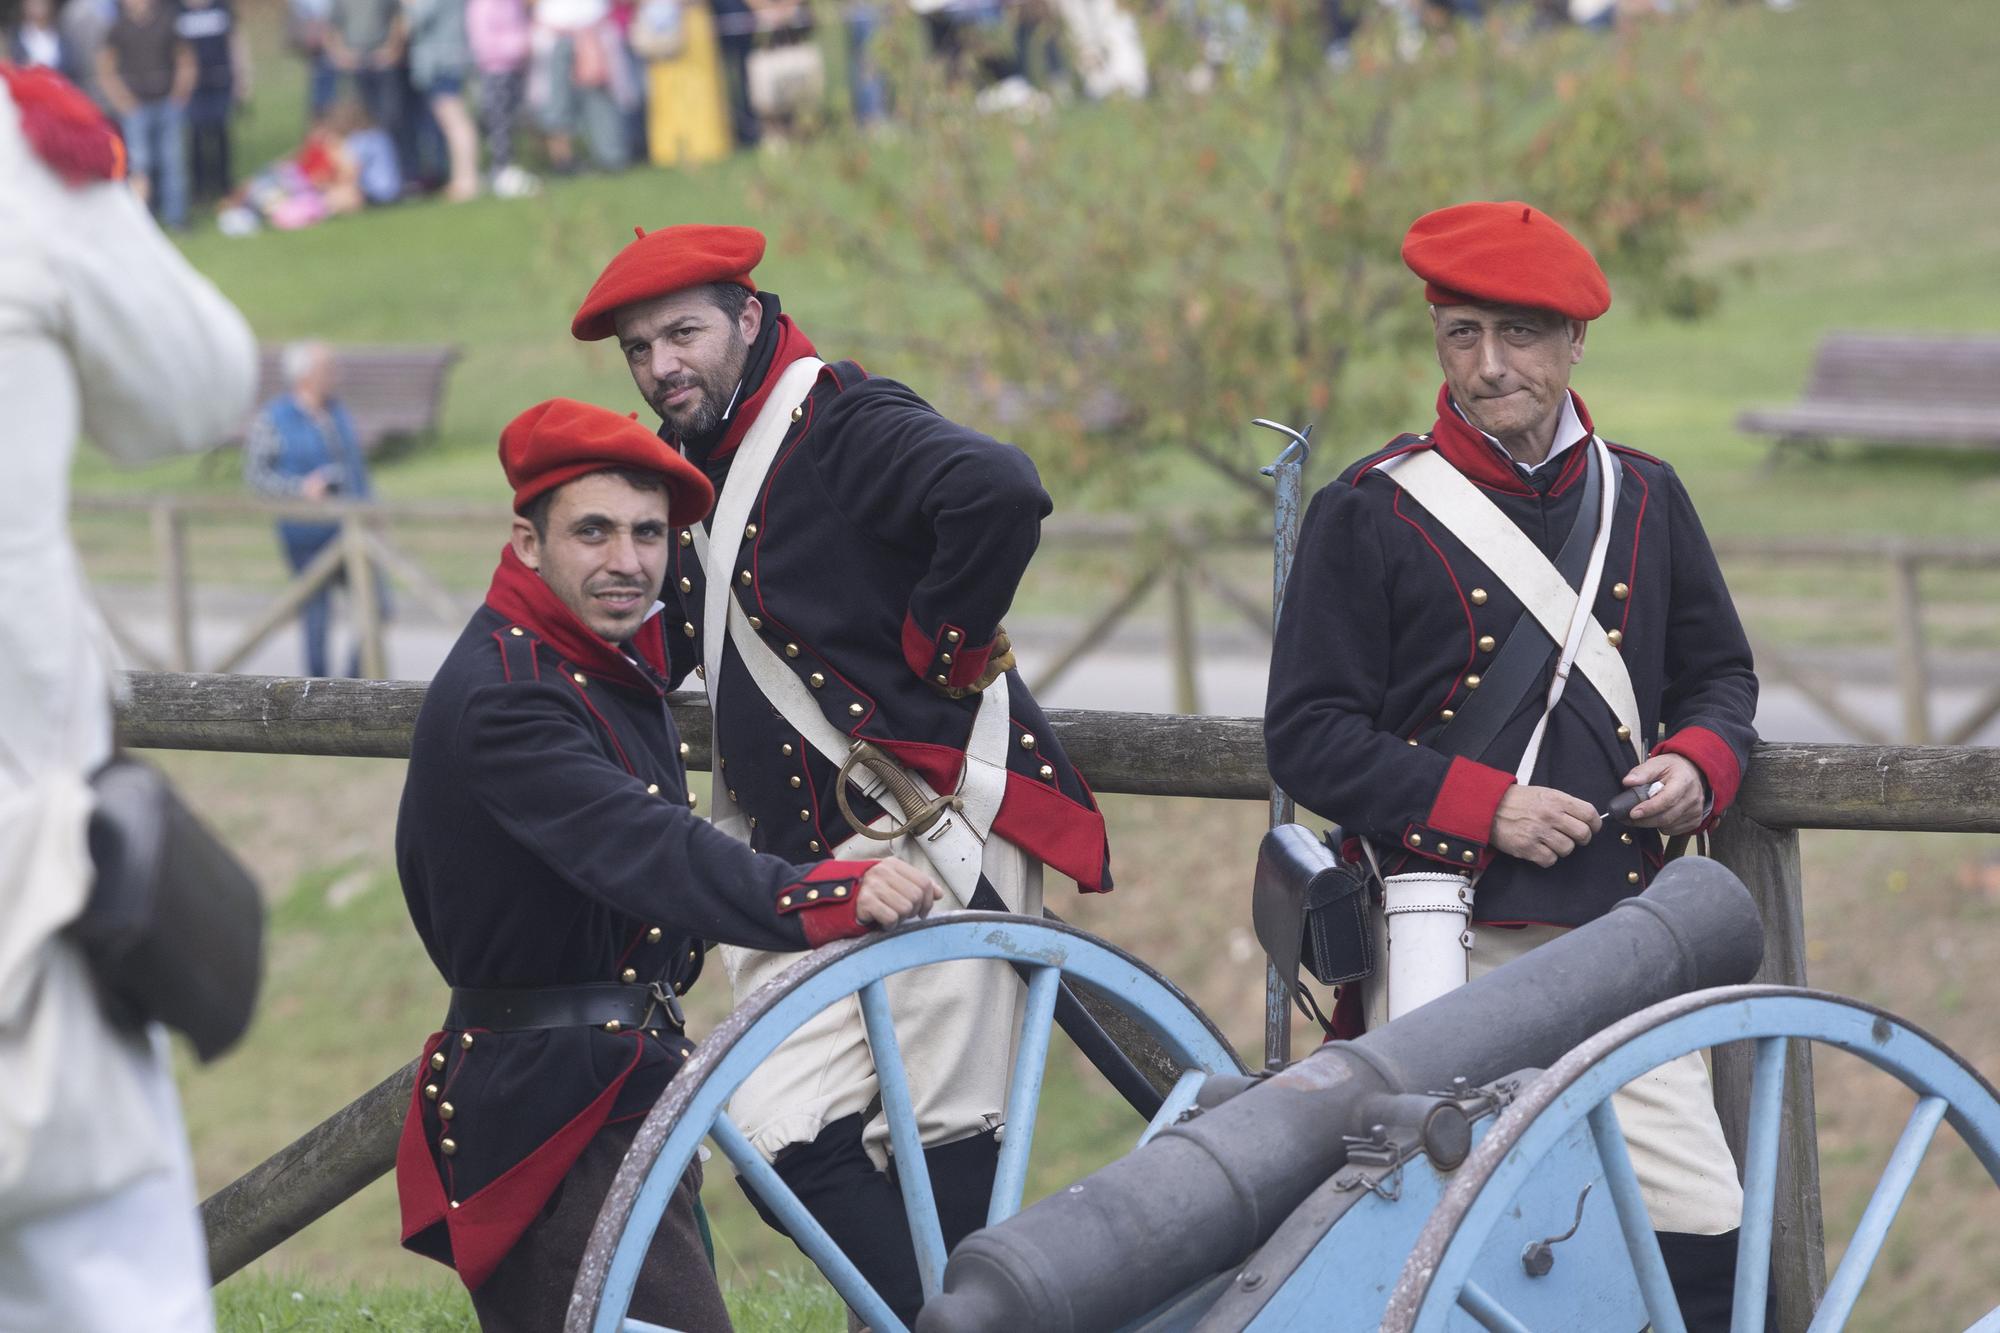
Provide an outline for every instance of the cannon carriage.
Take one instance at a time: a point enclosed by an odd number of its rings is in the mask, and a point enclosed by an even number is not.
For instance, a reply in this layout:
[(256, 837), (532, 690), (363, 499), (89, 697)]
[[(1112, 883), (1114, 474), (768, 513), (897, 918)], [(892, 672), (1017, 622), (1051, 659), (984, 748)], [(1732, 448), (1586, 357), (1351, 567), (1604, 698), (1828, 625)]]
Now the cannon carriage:
[[(713, 1142), (774, 1210), (863, 1324), (884, 1331), (903, 1327), (727, 1118), (728, 1095), (792, 1031), (831, 1002), (858, 995), (881, 1083), (903, 1193), (927, 1299), (917, 1333), (1276, 1330), (1679, 1330), (1684, 1327), (1610, 1099), (1630, 1079), (1688, 1052), (1741, 1041), (1754, 1053), (1733, 1330), (1767, 1328), (1788, 1045), (1806, 1040), (1853, 1052), (1911, 1091), (1914, 1108), (1810, 1328), (1843, 1328), (1933, 1135), (1949, 1121), (1990, 1176), (2000, 1182), (2000, 1099), (1978, 1072), (1911, 1024), (1852, 1000), (1798, 988), (1748, 984), (1763, 956), (1759, 912), (1739, 880), (1715, 862), (1686, 857), (1614, 912), (1354, 1042), (1332, 1042), (1286, 1068), (1252, 1073), (1188, 998), (1140, 961), (1063, 924), (988, 913), (959, 913), (824, 950), (799, 962), (732, 1014), (681, 1073), (640, 1131), (599, 1220), (569, 1308), (570, 1333), (653, 1333), (624, 1313), (639, 1264), (674, 1184), (705, 1138)], [(906, 968), (962, 958), (1005, 958), (1023, 973), (1027, 995), (988, 1223), (946, 1256), (882, 982)], [(1021, 1204), (1059, 986), (1084, 992), (1156, 1086), (1131, 1154), (1023, 1209)], [(2000, 1308), (1973, 1327), (2000, 1331)]]

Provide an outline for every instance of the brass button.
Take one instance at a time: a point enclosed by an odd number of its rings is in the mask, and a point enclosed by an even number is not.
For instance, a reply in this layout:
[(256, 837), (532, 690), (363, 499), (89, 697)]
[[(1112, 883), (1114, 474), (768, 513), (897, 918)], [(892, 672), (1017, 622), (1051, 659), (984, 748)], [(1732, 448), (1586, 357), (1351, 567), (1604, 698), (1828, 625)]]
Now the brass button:
[(652, 943), (657, 943), (661, 940), (663, 932), (660, 927), (655, 926), (650, 928), (647, 932), (647, 942)]
[(510, 627), (510, 633), (514, 636), (518, 637), (524, 635), (524, 630), (518, 626)]
[(794, 747), (789, 743), (781, 743), (781, 750), (782, 755), (789, 757), (794, 754)]
[(753, 539), (757, 536), (758, 528), (757, 524), (752, 523), (745, 526), (744, 535), (745, 539)]
[(1477, 674), (1470, 674), (1465, 677), (1464, 684), (1468, 690), (1477, 689), (1481, 683), (1481, 677)]
[(679, 588), (682, 593), (691, 593), (692, 588), (691, 579), (683, 576), (678, 583)]
[(1614, 629), (1607, 632), (1607, 640), (1610, 645), (1615, 648), (1621, 646), (1623, 639), (1622, 631)]
[(799, 812), (799, 817), (802, 822), (810, 822), (811, 814), (808, 809), (801, 809)]
[(455, 1155), (457, 1148), (456, 1142), (451, 1137), (445, 1137), (440, 1140), (440, 1149), (443, 1154), (447, 1156)]
[(1620, 833), (1620, 843), (1627, 845), (1632, 845), (1634, 841), (1632, 834), (1629, 831)]
[(619, 1033), (623, 1029), (620, 1020), (607, 1020), (603, 1025), (603, 1029), (608, 1033), (615, 1034)]
[(449, 1205), (451, 1209), (457, 1210), (461, 1206), (459, 1201), (455, 1200), (451, 1200)]
[(784, 645), (783, 651), (788, 658), (795, 658), (799, 656), (800, 650), (799, 645), (795, 643), (789, 642)]
[(1473, 605), (1478, 606), (1486, 604), (1489, 595), (1483, 588), (1475, 588), (1470, 591), (1469, 598)]
[(1420, 833), (1413, 833), (1409, 835), (1409, 841), (1412, 846), (1421, 846), (1422, 842), (1422, 837)]
[(626, 968), (621, 972), (620, 977), (621, 982), (629, 984), (636, 982), (637, 974), (636, 970), (631, 968)]
[(945, 665), (950, 665), (953, 660), (952, 655), (948, 653), (944, 653), (940, 655), (940, 662)]
[(1479, 638), (1477, 645), (1480, 652), (1491, 653), (1497, 644), (1493, 636), (1487, 635)]
[(817, 900), (820, 896), (820, 891), (817, 889), (812, 889), (807, 892), (806, 897), (809, 902)]
[(433, 1054), (431, 1058), (431, 1067), (436, 1070), (441, 1070), (445, 1067), (447, 1060), (446, 1056), (441, 1051)]
[(943, 686), (948, 684), (948, 676), (944, 674), (938, 674), (933, 677), (934, 683)]
[(455, 1115), (455, 1108), (452, 1103), (446, 1101), (439, 1104), (438, 1111), (440, 1118), (444, 1120), (451, 1120)]
[(438, 1098), (440, 1091), (438, 1086), (434, 1083), (429, 1083), (424, 1086), (423, 1093), (426, 1098), (434, 1101)]
[(691, 751), (690, 743), (683, 741), (679, 744), (679, 756), (684, 759), (688, 757)]
[(1468, 849), (1461, 853), (1461, 858), (1463, 862), (1470, 864), (1476, 862), (1477, 858), (1477, 854), (1473, 849)]
[(1412, 747), (1417, 747), (1420, 743), (1416, 737), (1408, 737), (1406, 743)]
[(780, 908), (788, 908), (792, 905), (793, 899), (791, 895), (784, 895), (779, 901)]
[(1449, 854), (1449, 844), (1445, 842), (1441, 841), (1436, 844), (1437, 853), (1442, 854)]
[(858, 702), (848, 704), (848, 711), (850, 715), (858, 717), (863, 715), (866, 710), (864, 705)]
[(1441, 711), (1440, 716), (1441, 720), (1448, 723), (1455, 718), (1455, 710), (1447, 709)]
[(728, 791), (729, 799), (733, 802), (738, 802), (739, 798), (736, 790), (731, 787)]
[(691, 639), (695, 637), (697, 632), (696, 627), (692, 622), (684, 622), (682, 627), (684, 635)]
[(646, 789), (647, 794), (652, 795), (657, 795), (660, 789), (658, 784), (649, 784)]
[(793, 408), (790, 419), (794, 422), (801, 420), (804, 414), (804, 410), (803, 405)]
[(705, 680), (705, 666), (702, 664), (697, 664), (694, 670), (697, 677)]
[(849, 890), (844, 886), (837, 886), (832, 891), (832, 895), (836, 898), (844, 898)]
[(1621, 741), (1625, 741), (1629, 740), (1631, 735), (1629, 727), (1621, 725), (1616, 728), (1617, 739)]
[(821, 850), (820, 843), (816, 840), (811, 840), (808, 845), (810, 852), (817, 853)]
[(791, 788), (796, 789), (802, 787), (802, 780), (798, 775), (794, 775), (788, 779)]
[(690, 792), (688, 796), (688, 804), (691, 809), (698, 807), (698, 793)]
[(812, 672), (808, 678), (808, 683), (815, 689), (823, 687), (825, 680), (824, 674), (819, 672)]
[(1627, 873), (1627, 880), (1629, 884), (1637, 885), (1642, 880), (1639, 871), (1632, 871)]
[(757, 816), (751, 815), (748, 819), (749, 827), (753, 828), (753, 829), (757, 827)]
[(1629, 595), (1629, 586), (1623, 582), (1615, 583), (1612, 589), (1612, 596), (1617, 600), (1625, 600)]
[(760, 617), (754, 616), (750, 616), (746, 619), (752, 631), (762, 631), (763, 623)]
[(1045, 780), (1052, 779), (1055, 773), (1052, 765), (1044, 764), (1038, 769), (1040, 777)]
[(947, 642), (955, 644), (960, 642), (962, 636), (960, 632), (956, 630), (950, 630), (945, 633), (945, 638)]
[(687, 529), (683, 529), (679, 534), (678, 540), (680, 545), (684, 547), (691, 545), (692, 540), (691, 531)]
[(751, 570), (744, 570), (739, 573), (739, 583), (745, 586), (749, 586), (753, 580), (753, 575)]
[(474, 1046), (474, 1037), (469, 1031), (461, 1034), (460, 1042), (461, 1048), (469, 1050)]
[(576, 684), (580, 686), (587, 684), (585, 674), (580, 673), (573, 673), (573, 678)]
[(1035, 737), (1029, 733), (1021, 733), (1019, 744), (1025, 750), (1033, 750), (1036, 745)]

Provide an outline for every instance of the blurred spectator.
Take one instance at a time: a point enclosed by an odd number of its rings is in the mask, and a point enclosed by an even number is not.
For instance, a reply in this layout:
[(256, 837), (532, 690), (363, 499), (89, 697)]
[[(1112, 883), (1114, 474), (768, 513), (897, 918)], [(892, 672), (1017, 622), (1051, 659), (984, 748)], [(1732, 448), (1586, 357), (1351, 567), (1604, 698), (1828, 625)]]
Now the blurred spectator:
[(631, 23), (630, 42), (635, 55), (645, 62), (648, 115), (648, 150), (652, 163), (663, 166), (688, 165), (727, 157), (732, 143), (715, 23), (707, 7), (698, 0), (641, 0)]
[(531, 25), (525, 0), (466, 0), (465, 15), (469, 50), (479, 76), (478, 102), (480, 122), (493, 192), (504, 199), (533, 194), (540, 186), (533, 176), (515, 163), (515, 135), (526, 94), (531, 41)]
[(626, 82), (632, 91), (630, 103), (625, 110), (625, 134), (628, 163), (647, 160), (647, 106), (649, 92), (645, 62), (631, 49), (631, 31), (639, 0), (609, 0), (609, 19), (618, 36), (616, 53), (626, 66)]
[(467, 0), (403, 0), (405, 21), (409, 35), (408, 52), (410, 81), (417, 92), (426, 98), (446, 148), (448, 177), (444, 188), (447, 197), (458, 202), (472, 198), (478, 193), (478, 137), (464, 93), (472, 62), (467, 25)]
[[(66, 928), (83, 910), (95, 877), (85, 836), (92, 800), (86, 779), (113, 755), (113, 656), (68, 525), (69, 480), (81, 436), (125, 464), (205, 450), (227, 435), (249, 405), (255, 371), (255, 342), (241, 315), (165, 240), (117, 177), (117, 141), (97, 109), (52, 74), (0, 64), (0, 327), (7, 329), (0, 365), (0, 402), (6, 413), (8, 516), (0, 579), (0, 1328), (91, 1333), (142, 1326), (154, 1333), (211, 1333), (207, 1255), (166, 1036), (155, 1026), (134, 1032), (108, 1022), (88, 968)], [(10, 0), (0, 0), (0, 30), (12, 17)]]
[(535, 0), (533, 19), (530, 101), (539, 111), (552, 169), (564, 173), (574, 169), (576, 157), (575, 138), (581, 133), (594, 164), (602, 170), (618, 170), (631, 162), (624, 118), (637, 99), (620, 38), (610, 19), (610, 0)]
[(57, 25), (73, 54), (75, 71), (71, 78), (108, 114), (116, 117), (103, 93), (98, 76), (98, 57), (110, 28), (118, 16), (118, 0), (53, 0), (57, 15)]
[[(245, 445), (245, 477), (253, 491), (268, 498), (314, 502), (372, 499), (372, 488), (349, 413), (335, 398), (336, 368), (329, 348), (321, 342), (299, 342), (285, 348), (281, 367), (291, 391), (265, 405), (256, 417)], [(341, 533), (339, 523), (285, 518), (276, 525), (281, 545), (294, 576), (303, 570)], [(307, 676), (327, 676), (332, 580), (318, 588), (301, 609)], [(360, 675), (358, 644), (346, 675)]]
[(856, 125), (866, 126), (884, 119), (888, 111), (888, 95), (885, 77), (873, 52), (873, 40), (883, 21), (882, 11), (877, 5), (865, 1), (849, 6), (846, 12), (848, 39), (848, 74), (851, 114)]
[(348, 98), (335, 103), (313, 126), (296, 152), (258, 171), (229, 200), (217, 218), (221, 229), (228, 235), (247, 235), (265, 224), (281, 230), (301, 229), (337, 215), (359, 211), (368, 206), (395, 202), (401, 197), (403, 182), (395, 146), (386, 133), (372, 124), (357, 100)]
[(332, 104), (336, 93), (337, 76), (326, 52), (331, 0), (286, 0), (286, 38), (288, 46), (307, 62), (307, 124), (318, 121)]
[(711, 0), (711, 8), (716, 22), (733, 139), (739, 148), (753, 148), (761, 141), (761, 125), (750, 103), (748, 61), (755, 44), (757, 17), (750, 0)]
[(55, 0), (25, 0), (20, 12), (20, 21), (5, 32), (4, 56), (20, 66), (39, 66), (52, 69), (74, 82), (83, 82), (79, 78), (85, 64), (84, 54), (63, 30), (59, 22)]
[(360, 99), (374, 124), (400, 144), (405, 114), (402, 99), (403, 74), (402, 67), (407, 35), (399, 0), (330, 0), (322, 47), (337, 84), (345, 84)]
[(186, 225), (188, 202), (186, 138), (186, 108), (198, 75), (192, 50), (176, 31), (174, 13), (158, 0), (121, 0), (121, 14), (111, 27), (98, 57), (98, 76), (102, 93), (119, 116), (133, 188), (142, 200), (147, 201), (166, 226), (178, 229)]
[(176, 19), (176, 30), (192, 50), (197, 70), (196, 84), (189, 102), (187, 115), (192, 194), (196, 199), (221, 198), (234, 189), (231, 155), (231, 116), (237, 107), (249, 101), (250, 69), (247, 46), (231, 0), (181, 0), (182, 7)]

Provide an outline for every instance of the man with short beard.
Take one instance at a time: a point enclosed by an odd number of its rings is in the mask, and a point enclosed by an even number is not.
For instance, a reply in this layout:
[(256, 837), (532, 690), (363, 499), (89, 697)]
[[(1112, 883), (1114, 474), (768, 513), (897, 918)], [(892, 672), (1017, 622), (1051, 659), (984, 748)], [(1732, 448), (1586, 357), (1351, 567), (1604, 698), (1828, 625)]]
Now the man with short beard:
[[(1040, 914), (1044, 864), (1093, 892), (1110, 888), (1103, 817), (1013, 667), (1002, 622), (1052, 504), (1023, 452), (945, 419), (909, 389), (848, 362), (821, 363), (806, 335), (751, 278), (766, 243), (746, 227), (676, 226), (640, 236), (605, 267), (571, 324), (579, 340), (617, 338), (638, 391), (662, 418), (661, 436), (721, 490), (713, 518), (676, 531), (667, 581), (672, 662), (703, 678), (715, 716), (716, 825), (787, 861), (878, 855), (890, 847), (942, 881), (946, 905)], [(923, 1300), (901, 1197), (886, 1173), (887, 1133), (858, 1006), (849, 999), (803, 1029), (737, 1092), (730, 1113), (900, 1318), (909, 1323)], [(998, 961), (937, 965), (887, 983), (947, 1246), (985, 1223), (1022, 986)], [(784, 967), (784, 957), (755, 950), (723, 950), (739, 1000)], [(917, 786), (914, 811), (885, 789), (884, 769)]]
[[(790, 953), (927, 913), (938, 892), (927, 874), (898, 861), (788, 860), (750, 850), (695, 817), (666, 693), (685, 670), (668, 659), (658, 596), (675, 531), (706, 514), (713, 492), (701, 474), (628, 416), (559, 398), (527, 410), (502, 432), (500, 451), (518, 515), (487, 595), (432, 682), (416, 725), (397, 829), (397, 864), (410, 914), (437, 968), (453, 989), (443, 1027), (426, 1042), (397, 1158), (405, 1246), (457, 1268), (485, 1330), (558, 1330), (593, 1224), (638, 1125), (691, 1051), (677, 1001), (700, 972), (707, 940)], [(688, 1331), (729, 1328), (697, 1224), (698, 1163), (681, 1180), (649, 1251), (629, 1308), (633, 1317)]]

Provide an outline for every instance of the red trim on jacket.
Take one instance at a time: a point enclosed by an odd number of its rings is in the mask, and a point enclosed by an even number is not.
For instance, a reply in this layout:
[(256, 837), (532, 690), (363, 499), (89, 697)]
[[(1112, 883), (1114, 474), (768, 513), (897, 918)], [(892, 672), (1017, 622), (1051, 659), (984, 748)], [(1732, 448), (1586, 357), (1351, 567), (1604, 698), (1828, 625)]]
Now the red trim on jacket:
[[(915, 675), (934, 686), (964, 688), (974, 685), (984, 673), (998, 642), (997, 638), (980, 647), (966, 646), (963, 628), (946, 622), (933, 634), (927, 634), (907, 611), (900, 635), (901, 650), (906, 664)], [(953, 659), (948, 667), (940, 658), (948, 652)], [(956, 642), (946, 637), (955, 632), (960, 636)], [(941, 683), (935, 678), (940, 675), (946, 677)]]
[[(518, 558), (511, 545), (504, 547), (485, 600), (487, 606), (511, 621), (525, 626), (583, 672), (638, 690), (664, 695), (663, 687), (640, 670), (623, 652), (591, 631), (544, 581)], [(637, 637), (644, 640), (647, 626), (657, 615), (641, 626)]]
[(536, 1217), (608, 1117), (618, 1095), (643, 1055), (643, 1032), (630, 1031), (632, 1060), (598, 1095), (540, 1147), (454, 1209), (444, 1191), (423, 1124), (422, 1092), (430, 1056), (451, 1034), (436, 1032), (427, 1042), (412, 1089), (410, 1105), (398, 1149), (396, 1172), (405, 1243), (433, 1226), (443, 1225), (450, 1262), (468, 1290), (476, 1290), (493, 1272)]
[(859, 881), (876, 862), (831, 860), (818, 863), (801, 879), (783, 890), (776, 903), (777, 915), (798, 915), (810, 949), (837, 940), (858, 937), (870, 929), (856, 915)]
[(1739, 793), (1742, 771), (1733, 750), (1718, 734), (1700, 726), (1688, 726), (1651, 748), (1653, 754), (1667, 753), (1681, 755), (1699, 769), (1707, 783), (1712, 803), (1709, 818), (1700, 826), (1704, 830), (1714, 826)]
[(816, 355), (816, 350), (808, 337), (785, 314), (778, 317), (778, 341), (762, 380), (756, 389), (733, 408), (729, 426), (710, 454), (711, 460), (726, 457), (741, 443), (785, 369), (795, 360)]
[(900, 644), (905, 663), (914, 675), (925, 677), (937, 652), (935, 640), (924, 633), (907, 611), (901, 629)]
[(1498, 804), (1508, 789), (1517, 783), (1514, 775), (1461, 756), (1455, 756), (1427, 817), (1428, 826), (1449, 836), (1484, 845), (1490, 842), (1492, 827)]

